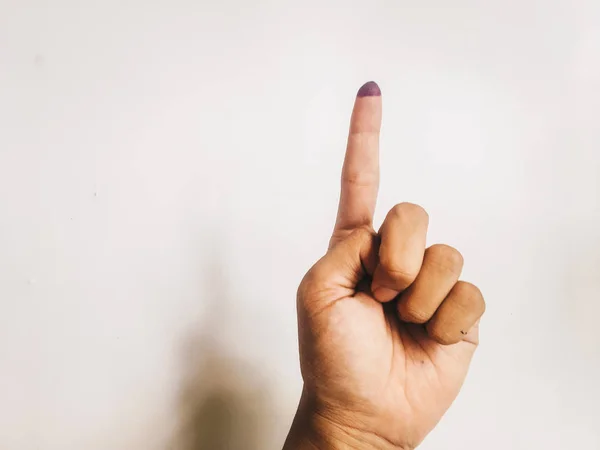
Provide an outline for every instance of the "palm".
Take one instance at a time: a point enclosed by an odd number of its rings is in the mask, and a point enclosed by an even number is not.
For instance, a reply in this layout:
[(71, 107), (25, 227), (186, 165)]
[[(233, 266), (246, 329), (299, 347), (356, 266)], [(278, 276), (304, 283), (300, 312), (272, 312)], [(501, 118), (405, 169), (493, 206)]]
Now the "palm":
[[(439, 420), (457, 395), (466, 375), (470, 361), (476, 347), (474, 343), (466, 341), (450, 346), (441, 345), (429, 337), (422, 326), (400, 322), (392, 303), (383, 305), (366, 292), (359, 292), (355, 295), (339, 299), (328, 309), (311, 321), (310, 328), (317, 331), (319, 338), (311, 342), (311, 348), (302, 350), (319, 360), (318, 373), (304, 374), (306, 379), (315, 380), (316, 385), (311, 387), (327, 401), (344, 410), (355, 410), (357, 404), (367, 408), (365, 414), (389, 418), (382, 422), (386, 427), (378, 432), (394, 443), (406, 437), (408, 432), (413, 433), (412, 439), (420, 442)], [(410, 431), (397, 424), (411, 424)], [(416, 430), (413, 424), (420, 424)]]

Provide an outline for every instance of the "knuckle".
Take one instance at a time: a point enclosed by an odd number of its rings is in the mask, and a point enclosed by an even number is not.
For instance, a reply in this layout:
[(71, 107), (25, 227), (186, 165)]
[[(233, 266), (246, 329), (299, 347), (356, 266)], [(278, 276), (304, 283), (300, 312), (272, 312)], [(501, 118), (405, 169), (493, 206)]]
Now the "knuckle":
[(486, 308), (486, 303), (478, 288), (476, 294), (469, 297), (469, 302), (468, 307), (472, 313), (474, 315), (478, 317), (482, 316), (485, 312)]
[(472, 283), (460, 280), (456, 283), (453, 290), (457, 296), (470, 304), (485, 304), (482, 293), (478, 287)]
[(482, 295), (480, 302), (478, 304), (479, 310), (479, 314), (482, 315), (486, 312), (487, 306), (485, 300)]
[(468, 282), (462, 281), (458, 281), (452, 290), (451, 295), (453, 299), (452, 303), (454, 308), (455, 308), (468, 317), (475, 318), (481, 317), (485, 312), (486, 308), (486, 304), (482, 294), (478, 287)]
[(455, 248), (445, 244), (435, 244), (427, 249), (427, 255), (433, 263), (453, 273), (460, 273), (464, 264), (464, 259), (461, 253)]
[(390, 215), (391, 214), (397, 217), (408, 216), (412, 218), (417, 218), (428, 222), (429, 218), (428, 214), (423, 207), (419, 205), (407, 202), (403, 202), (395, 205), (390, 211)]

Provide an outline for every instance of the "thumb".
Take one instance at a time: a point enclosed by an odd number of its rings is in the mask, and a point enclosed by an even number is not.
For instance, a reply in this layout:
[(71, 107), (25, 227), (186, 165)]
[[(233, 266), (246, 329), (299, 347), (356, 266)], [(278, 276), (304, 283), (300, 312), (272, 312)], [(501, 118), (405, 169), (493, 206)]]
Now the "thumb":
[(346, 237), (334, 245), (308, 272), (300, 284), (298, 295), (298, 300), (302, 302), (304, 306), (313, 312), (320, 311), (341, 298), (352, 296), (356, 292), (358, 283), (367, 276), (372, 276), (377, 264), (378, 244), (378, 239), (374, 231), (367, 227), (361, 227), (354, 230)]

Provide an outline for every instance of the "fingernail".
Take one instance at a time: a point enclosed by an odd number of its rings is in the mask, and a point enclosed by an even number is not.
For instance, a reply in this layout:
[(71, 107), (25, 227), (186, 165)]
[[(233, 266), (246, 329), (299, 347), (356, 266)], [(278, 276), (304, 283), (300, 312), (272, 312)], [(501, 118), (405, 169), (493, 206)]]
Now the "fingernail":
[(381, 302), (387, 302), (392, 300), (398, 295), (398, 291), (393, 290), (385, 287), (380, 286), (375, 288), (373, 292), (373, 297), (374, 295), (375, 299)]
[(381, 91), (379, 87), (376, 82), (372, 81), (370, 81), (366, 83), (358, 90), (357, 95), (357, 97), (380, 96), (381, 96)]

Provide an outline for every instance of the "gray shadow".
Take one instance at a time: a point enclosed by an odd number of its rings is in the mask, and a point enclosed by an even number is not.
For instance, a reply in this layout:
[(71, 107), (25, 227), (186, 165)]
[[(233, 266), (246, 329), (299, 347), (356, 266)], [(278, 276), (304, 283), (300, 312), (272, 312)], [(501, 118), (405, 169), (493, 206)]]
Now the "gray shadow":
[(272, 415), (265, 382), (251, 365), (233, 357), (223, 342), (229, 326), (230, 309), (232, 305), (232, 299), (227, 295), (228, 291), (225, 276), (225, 267), (213, 258), (213, 264), (204, 271), (206, 284), (215, 295), (208, 303), (207, 314), (202, 325), (184, 344), (182, 353), (183, 377), (177, 404), (178, 421), (174, 439), (170, 449), (175, 450), (264, 450), (268, 428), (266, 423)]

